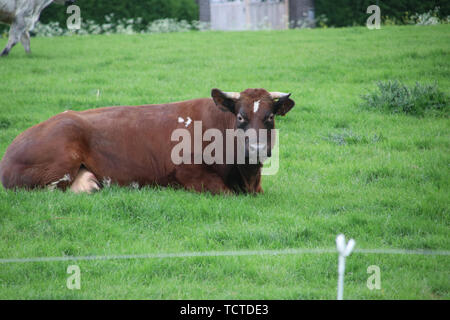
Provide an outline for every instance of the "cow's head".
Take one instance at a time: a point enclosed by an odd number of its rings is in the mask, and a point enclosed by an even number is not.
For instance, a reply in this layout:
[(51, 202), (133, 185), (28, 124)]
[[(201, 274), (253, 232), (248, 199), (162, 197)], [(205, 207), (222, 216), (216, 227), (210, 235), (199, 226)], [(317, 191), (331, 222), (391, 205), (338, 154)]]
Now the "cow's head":
[[(269, 92), (264, 89), (248, 89), (242, 92), (224, 92), (218, 89), (212, 89), (211, 95), (216, 105), (223, 111), (231, 112), (236, 116), (235, 129), (241, 129), (245, 132), (250, 129), (257, 133), (257, 141), (250, 141), (246, 138), (245, 147), (245, 156), (265, 154), (270, 158), (273, 145), (276, 137), (272, 137), (272, 129), (275, 129), (275, 115), (283, 116), (294, 107), (295, 102), (289, 98), (291, 93), (273, 92)], [(260, 133), (267, 132), (266, 139), (262, 138)], [(258, 156), (258, 162), (265, 161)], [(259, 129), (267, 129), (262, 131)]]

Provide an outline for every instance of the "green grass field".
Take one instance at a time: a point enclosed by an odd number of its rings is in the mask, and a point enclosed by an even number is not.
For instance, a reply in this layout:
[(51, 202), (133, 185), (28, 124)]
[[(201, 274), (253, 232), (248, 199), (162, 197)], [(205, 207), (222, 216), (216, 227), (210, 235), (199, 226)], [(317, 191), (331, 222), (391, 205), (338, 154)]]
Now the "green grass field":
[[(272, 91), (290, 91), (297, 106), (285, 117), (276, 120), (280, 132), (280, 170), (276, 175), (263, 177), (264, 194), (259, 196), (215, 196), (168, 189), (134, 189), (112, 187), (92, 195), (78, 195), (56, 191), (10, 192), (0, 187), (0, 258), (78, 255), (132, 254), (224, 250), (302, 248), (333, 248), (336, 235), (342, 233), (357, 240), (357, 248), (392, 248), (450, 250), (449, 209), (450, 122), (448, 117), (419, 117), (370, 111), (360, 107), (361, 95), (374, 90), (377, 81), (397, 79), (408, 84), (436, 82), (443, 91), (450, 93), (450, 25), (422, 27), (383, 27), (380, 31), (358, 28), (247, 32), (199, 32), (125, 36), (121, 35), (36, 38), (31, 40), (32, 56), (26, 56), (21, 45), (16, 46), (7, 58), (0, 60), (0, 157), (16, 136), (29, 127), (67, 109), (80, 110), (104, 106), (160, 103), (209, 96), (211, 88), (233, 91), (262, 87)], [(337, 254), (190, 258), (0, 264), (0, 298), (77, 299), (107, 298), (170, 299), (330, 299), (336, 298)], [(345, 299), (450, 299), (450, 257), (360, 254), (356, 253), (347, 259)], [(67, 266), (75, 263), (81, 267), (81, 291), (66, 288)], [(378, 265), (381, 271), (381, 290), (369, 290), (366, 285), (369, 265)]]

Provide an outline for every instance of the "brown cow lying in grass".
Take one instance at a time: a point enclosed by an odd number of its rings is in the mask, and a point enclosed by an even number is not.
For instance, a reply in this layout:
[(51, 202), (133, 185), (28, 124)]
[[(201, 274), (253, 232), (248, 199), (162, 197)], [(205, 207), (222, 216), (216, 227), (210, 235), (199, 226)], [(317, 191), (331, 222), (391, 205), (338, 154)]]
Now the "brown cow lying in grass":
[[(212, 193), (262, 193), (261, 182), (262, 161), (271, 156), (274, 139), (272, 132), (275, 127), (274, 116), (286, 114), (295, 105), (287, 93), (269, 92), (263, 89), (248, 89), (240, 93), (223, 92), (214, 88), (211, 93), (212, 97), (173, 103), (154, 105), (107, 107), (77, 112), (66, 111), (30, 128), (18, 136), (8, 148), (0, 164), (0, 180), (5, 188), (50, 188), (69, 189), (75, 192), (92, 192), (111, 182), (120, 185), (152, 185), (182, 187), (199, 191), (208, 191)], [(249, 135), (248, 132), (256, 132), (256, 136)], [(194, 135), (194, 142), (188, 139)]]

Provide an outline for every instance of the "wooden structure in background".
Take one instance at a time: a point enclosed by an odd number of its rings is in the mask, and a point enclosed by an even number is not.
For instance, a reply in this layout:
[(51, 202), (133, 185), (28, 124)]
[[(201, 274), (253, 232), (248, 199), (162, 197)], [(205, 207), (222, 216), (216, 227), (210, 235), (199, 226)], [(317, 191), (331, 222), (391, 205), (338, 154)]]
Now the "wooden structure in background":
[(232, 1), (228, 0), (196, 0), (199, 6), (199, 17), (200, 21), (211, 23), (212, 30), (247, 30), (270, 29), (285, 29), (289, 27), (297, 27), (301, 25), (303, 21), (309, 20), (308, 26), (313, 26), (314, 14), (314, 0), (236, 0)]

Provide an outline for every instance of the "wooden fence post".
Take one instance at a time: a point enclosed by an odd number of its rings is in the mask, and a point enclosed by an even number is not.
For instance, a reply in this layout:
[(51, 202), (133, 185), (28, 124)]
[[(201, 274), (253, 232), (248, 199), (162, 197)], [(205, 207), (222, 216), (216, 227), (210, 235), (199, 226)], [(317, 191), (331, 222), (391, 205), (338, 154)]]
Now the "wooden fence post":
[(244, 0), (245, 7), (246, 21), (246, 29), (251, 29), (251, 24), (250, 7), (250, 0)]

